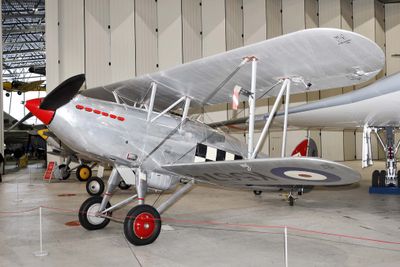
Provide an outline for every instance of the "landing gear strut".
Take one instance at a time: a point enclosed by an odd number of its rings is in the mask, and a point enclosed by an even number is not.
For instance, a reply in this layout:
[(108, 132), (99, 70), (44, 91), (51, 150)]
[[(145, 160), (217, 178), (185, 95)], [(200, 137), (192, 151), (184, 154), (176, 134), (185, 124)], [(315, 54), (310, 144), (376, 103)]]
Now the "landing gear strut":
[[(396, 155), (398, 151), (400, 144), (400, 140), (395, 146), (394, 133), (394, 127), (387, 127), (383, 128), (373, 128), (382, 147), (385, 152), (386, 160), (386, 170), (375, 170), (372, 174), (372, 187), (396, 187), (400, 185), (398, 181), (399, 177), (399, 173), (397, 170), (397, 160)], [(379, 130), (385, 130), (386, 134), (386, 145), (383, 141), (379, 134)]]
[[(82, 225), (85, 229), (92, 230), (102, 229), (108, 224), (110, 220), (118, 220), (111, 217), (112, 212), (136, 200), (138, 204), (130, 210), (123, 221), (124, 229), (124, 234), (127, 240), (134, 245), (139, 246), (150, 244), (156, 240), (160, 233), (162, 222), (160, 214), (173, 204), (194, 185), (193, 180), (187, 183), (171, 195), (170, 198), (160, 205), (157, 209), (152, 206), (144, 204), (147, 191), (147, 175), (137, 170), (129, 170), (132, 177), (126, 177), (126, 168), (124, 172), (125, 178), (121, 179), (117, 169), (114, 167), (109, 178), (106, 191), (103, 197), (95, 196), (88, 199), (82, 204), (79, 214), (79, 218)], [(121, 181), (126, 180), (133, 183), (129, 178), (135, 177), (134, 180), (137, 194), (130, 197), (114, 205), (110, 205), (109, 201), (112, 197), (113, 192), (119, 187)]]

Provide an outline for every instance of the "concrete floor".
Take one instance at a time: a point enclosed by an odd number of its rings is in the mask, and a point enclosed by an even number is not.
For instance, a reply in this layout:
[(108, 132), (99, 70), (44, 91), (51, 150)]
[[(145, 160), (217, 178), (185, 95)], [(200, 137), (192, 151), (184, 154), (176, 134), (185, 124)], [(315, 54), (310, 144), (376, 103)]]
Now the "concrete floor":
[[(198, 185), (164, 214), (164, 227), (157, 241), (151, 245), (143, 247), (134, 247), (125, 240), (121, 224), (111, 222), (104, 230), (86, 232), (81, 226), (67, 226), (66, 223), (77, 221), (77, 210), (87, 196), (84, 183), (80, 183), (72, 176), (68, 181), (46, 183), (41, 180), (44, 170), (37, 164), (20, 171), (5, 175), (0, 186), (0, 266), (187, 266), (284, 266), (284, 244), (283, 229), (269, 228), (268, 226), (288, 226), (305, 229), (400, 243), (400, 196), (369, 195), (368, 190), (372, 169), (362, 171), (364, 178), (360, 184), (345, 187), (329, 188), (318, 188), (302, 196), (291, 208), (284, 200), (280, 192), (269, 192), (257, 197), (250, 192), (217, 189)], [(289, 229), (288, 238), (288, 256), (289, 266), (400, 266), (400, 245), (306, 232)], [(43, 247), (49, 254), (44, 257), (36, 257), (33, 253), (39, 250), (39, 210), (21, 213), (39, 205), (56, 209), (43, 208)], [(121, 200), (132, 192), (117, 193), (112, 202)], [(114, 213), (118, 217), (124, 217), (130, 206)], [(152, 204), (159, 195), (149, 194), (147, 203)], [(360, 162), (350, 162), (346, 164), (359, 170)], [(383, 163), (378, 161), (377, 166), (382, 169)], [(158, 203), (168, 196), (163, 194)]]

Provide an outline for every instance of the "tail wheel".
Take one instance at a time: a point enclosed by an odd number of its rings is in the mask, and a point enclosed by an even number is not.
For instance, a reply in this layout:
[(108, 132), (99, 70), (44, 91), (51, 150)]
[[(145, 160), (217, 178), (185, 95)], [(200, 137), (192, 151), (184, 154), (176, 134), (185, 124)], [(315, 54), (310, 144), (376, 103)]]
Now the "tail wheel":
[(374, 170), (372, 174), (372, 187), (377, 187), (379, 186), (379, 182), (380, 172), (378, 170)]
[(156, 240), (159, 235), (161, 228), (161, 219), (160, 215), (157, 210), (153, 207), (148, 205), (138, 205), (131, 209), (128, 213), (125, 219), (124, 224), (124, 234), (128, 241), (134, 245), (138, 246), (147, 245), (152, 243)]
[[(103, 228), (107, 226), (111, 219), (96, 216), (96, 215), (99, 211), (101, 204), (103, 198), (99, 196), (89, 197), (85, 202), (83, 202), (79, 210), (79, 214), (78, 215), (81, 226), (88, 230), (98, 230)], [(109, 202), (108, 202), (106, 206), (106, 208), (112, 207), (111, 206)], [(109, 213), (108, 216), (111, 216), (111, 213)]]
[(83, 164), (78, 167), (76, 172), (76, 176), (79, 181), (86, 181), (90, 178), (92, 177), (92, 171), (90, 167), (84, 164)]
[(65, 164), (62, 164), (58, 166), (59, 171), (60, 169), (61, 175), (61, 179), (64, 180), (68, 179), (69, 178), (71, 173), (70, 168), (70, 167)]
[(89, 195), (94, 196), (99, 196), (104, 192), (105, 186), (103, 180), (98, 177), (92, 177), (86, 181), (86, 190)]
[(262, 192), (261, 190), (253, 190), (254, 195), (259, 196), (263, 193)]
[(383, 170), (381, 172), (380, 170), (379, 182), (379, 186), (381, 187), (385, 187), (386, 185), (386, 172), (387, 171)]
[(121, 180), (118, 186), (121, 190), (126, 190), (130, 188), (132, 186), (130, 185), (125, 183), (125, 181)]
[(290, 196), (288, 197), (289, 203), (290, 206), (294, 206), (294, 204), (295, 198), (292, 196)]

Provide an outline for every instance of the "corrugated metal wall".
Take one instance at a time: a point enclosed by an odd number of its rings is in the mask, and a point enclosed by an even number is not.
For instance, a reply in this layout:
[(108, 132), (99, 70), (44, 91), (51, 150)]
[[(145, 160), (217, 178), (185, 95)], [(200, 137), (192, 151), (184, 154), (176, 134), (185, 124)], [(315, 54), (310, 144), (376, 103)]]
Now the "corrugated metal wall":
[(114, 82), (131, 78), (136, 75), (136, 64), (135, 66), (136, 59), (135, 26), (135, 8), (134, 1), (130, 0), (112, 0), (112, 4), (110, 1), (110, 7), (111, 47), (110, 55), (111, 59), (111, 81)]
[[(84, 0), (58, 0), (58, 19), (59, 23), (58, 32), (59, 58), (58, 56), (59, 64), (59, 82), (63, 81), (71, 76), (85, 72), (90, 75), (85, 68), (85, 47), (86, 43), (85, 36), (85, 23)], [(46, 32), (46, 36), (52, 34), (52, 32)]]
[[(48, 87), (52, 88), (58, 83), (72, 75), (85, 72), (88, 80), (88, 87), (109, 83), (168, 68), (172, 66), (270, 38), (301, 29), (316, 27), (336, 27), (355, 31), (377, 42), (382, 48), (386, 48), (387, 64), (385, 72), (391, 74), (400, 71), (400, 24), (400, 4), (390, 4), (384, 5), (377, 0), (209, 0), (46, 0), (46, 24)], [(349, 131), (342, 132), (312, 131), (308, 133), (316, 139), (323, 157), (336, 160), (351, 159), (356, 155), (360, 157), (360, 134)], [(205, 118), (207, 122), (248, 115), (245, 102), (241, 113), (232, 112), (227, 104), (207, 108)], [(307, 102), (353, 90), (351, 87), (297, 95), (292, 97), (293, 105)], [(267, 140), (263, 151), (272, 155), (278, 155), (280, 151), (281, 134), (277, 131)], [(306, 131), (294, 131), (289, 133), (288, 153), (298, 141), (306, 135)], [(273, 99), (259, 101), (258, 113), (265, 113), (273, 103)], [(244, 140), (245, 131), (233, 131), (234, 135)], [(374, 139), (375, 157), (383, 155), (382, 151), (378, 154), (378, 145)], [(331, 147), (332, 142), (337, 145)]]
[(86, 84), (89, 88), (107, 84), (111, 82), (111, 55), (110, 14), (109, 10), (110, 4), (110, 0), (85, 0), (85, 66), (86, 70), (90, 69), (91, 71), (86, 73)]

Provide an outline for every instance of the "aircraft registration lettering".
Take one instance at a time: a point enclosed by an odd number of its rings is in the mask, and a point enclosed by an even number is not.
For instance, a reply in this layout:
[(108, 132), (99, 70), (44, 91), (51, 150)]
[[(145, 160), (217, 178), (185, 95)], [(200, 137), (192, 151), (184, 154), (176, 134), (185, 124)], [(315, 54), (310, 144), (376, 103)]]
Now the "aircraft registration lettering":
[(226, 182), (238, 181), (243, 182), (247, 182), (249, 181), (254, 182), (273, 181), (277, 181), (278, 179), (269, 176), (256, 172), (237, 172), (223, 173), (218, 172), (214, 173), (205, 173), (198, 175), (196, 175), (186, 174), (186, 176), (194, 178), (211, 182), (213, 181)]

